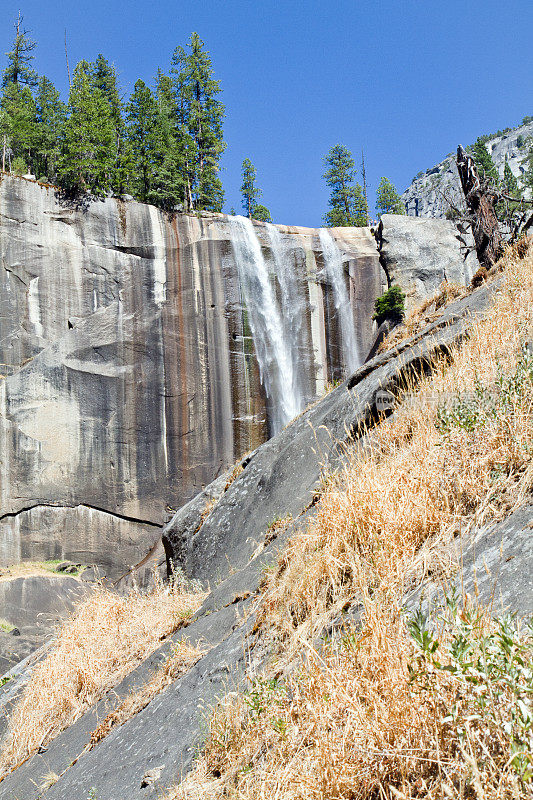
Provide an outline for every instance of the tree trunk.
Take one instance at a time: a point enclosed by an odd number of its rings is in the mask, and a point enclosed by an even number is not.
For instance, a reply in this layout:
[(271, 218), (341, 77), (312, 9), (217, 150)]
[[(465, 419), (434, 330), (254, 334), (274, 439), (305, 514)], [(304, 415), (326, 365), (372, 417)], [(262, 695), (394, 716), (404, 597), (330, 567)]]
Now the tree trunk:
[(485, 182), (481, 183), (474, 160), (468, 155), (460, 144), (457, 150), (457, 167), (467, 207), (473, 216), (472, 229), (478, 259), (481, 265), (488, 269), (492, 267), (499, 257), (502, 246), (502, 240), (495, 208), (498, 197), (497, 192), (488, 186)]

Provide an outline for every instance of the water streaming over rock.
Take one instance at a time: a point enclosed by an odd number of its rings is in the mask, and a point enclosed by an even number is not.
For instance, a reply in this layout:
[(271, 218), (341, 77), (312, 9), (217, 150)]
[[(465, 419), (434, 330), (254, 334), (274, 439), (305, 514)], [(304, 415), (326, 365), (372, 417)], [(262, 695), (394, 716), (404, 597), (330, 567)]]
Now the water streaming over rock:
[(328, 230), (323, 228), (318, 231), (324, 259), (324, 273), (332, 288), (335, 307), (339, 318), (344, 360), (348, 372), (354, 372), (361, 363), (358, 351), (353, 312), (350, 302), (345, 280), (341, 253), (336, 243)]
[(305, 352), (307, 344), (304, 333), (307, 310), (309, 299), (304, 282), (299, 279), (295, 257), (294, 244), (292, 247), (277, 227), (272, 224), (266, 224), (275, 271), (280, 290), (280, 308), (283, 325), (284, 337), (288, 347), (292, 365), (293, 392), (299, 411), (305, 406), (304, 376), (302, 372)]
[(274, 290), (262, 250), (251, 220), (237, 215), (231, 220), (234, 229), (232, 241), (242, 289), (260, 371), (261, 379), (272, 408), (270, 422), (272, 433), (276, 433), (301, 411), (301, 399), (296, 388), (292, 354), (285, 332), (284, 320), (277, 303)]

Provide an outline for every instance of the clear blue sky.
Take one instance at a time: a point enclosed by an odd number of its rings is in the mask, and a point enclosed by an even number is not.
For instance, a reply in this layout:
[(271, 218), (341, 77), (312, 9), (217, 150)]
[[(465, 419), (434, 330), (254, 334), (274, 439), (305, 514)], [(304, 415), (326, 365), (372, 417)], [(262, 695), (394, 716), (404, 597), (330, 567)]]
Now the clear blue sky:
[(240, 209), (240, 164), (249, 156), (257, 167), (263, 202), (271, 209), (275, 222), (318, 226), (327, 207), (327, 191), (321, 178), (323, 154), (338, 141), (358, 155), (364, 147), (372, 195), (381, 175), (387, 175), (401, 192), (419, 170), (432, 166), (460, 143), (470, 144), (478, 135), (519, 123), (524, 115), (533, 115), (533, 0), (375, 0), (313, 0), (266, 2), (255, 0), (166, 0), (162, 2), (97, 0), (82, 3), (53, 0), (2, 0), (1, 52), (8, 51), (13, 35), (11, 23), (20, 8), (38, 44), (35, 66), (65, 93), (66, 79), (63, 38), (67, 28), (71, 67), (82, 58), (93, 60), (100, 51), (116, 65), (124, 91), (129, 94), (137, 77), (151, 83), (158, 67), (167, 68), (174, 46), (186, 43), (192, 30), (198, 32), (211, 54), (216, 75), (221, 81), (227, 112), (225, 131), (228, 147), (223, 159), (226, 208)]

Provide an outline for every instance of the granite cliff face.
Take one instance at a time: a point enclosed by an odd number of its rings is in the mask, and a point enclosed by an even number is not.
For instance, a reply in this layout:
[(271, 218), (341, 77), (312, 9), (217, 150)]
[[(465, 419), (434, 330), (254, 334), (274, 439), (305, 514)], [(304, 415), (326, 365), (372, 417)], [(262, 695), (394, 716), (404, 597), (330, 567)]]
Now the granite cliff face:
[[(458, 207), (462, 207), (463, 199), (456, 167), (454, 154), (450, 154), (440, 163), (418, 175), (402, 195), (407, 215), (418, 217), (444, 217), (450, 206), (446, 198)], [(533, 135), (533, 121), (513, 129), (486, 142), (486, 147), (502, 177), (506, 159), (515, 177), (520, 178), (524, 169), (522, 162), (527, 154), (526, 140)]]
[(54, 188), (4, 175), (0, 193), (0, 564), (57, 558), (98, 565), (114, 580), (143, 559), (160, 540), (160, 526), (178, 509), (244, 455), (281, 430), (324, 390), (326, 385), (353, 373), (367, 358), (377, 334), (372, 317), (375, 300), (392, 280), (406, 290), (409, 307), (435, 292), (444, 280), (468, 282), (475, 267), (465, 262), (454, 224), (436, 219), (428, 229), (422, 221), (385, 215), (376, 241), (369, 228), (317, 229), (253, 223), (245, 218), (211, 214), (166, 216), (154, 207), (114, 198), (74, 206), (57, 197)]
[(159, 528), (170, 510), (178, 508), (247, 451), (255, 448), (323, 391), (326, 381), (336, 380), (363, 360), (374, 338), (373, 304), (386, 282), (373, 237), (368, 229), (319, 230), (259, 224), (222, 215), (178, 216), (171, 220), (152, 206), (112, 198), (77, 207), (60, 202), (53, 189), (22, 179), (5, 176), (0, 187), (0, 446), (0, 558), (5, 562), (58, 557), (101, 564), (114, 577), (141, 558), (159, 537)]

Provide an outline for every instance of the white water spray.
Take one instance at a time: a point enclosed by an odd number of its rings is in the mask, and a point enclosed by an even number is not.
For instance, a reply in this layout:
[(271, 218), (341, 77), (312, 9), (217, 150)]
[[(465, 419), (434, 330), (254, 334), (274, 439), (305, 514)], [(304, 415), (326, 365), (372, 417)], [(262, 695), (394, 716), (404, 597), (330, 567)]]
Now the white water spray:
[(334, 303), (339, 319), (344, 361), (349, 374), (354, 372), (361, 363), (358, 350), (352, 309), (349, 298), (345, 280), (341, 253), (336, 243), (327, 229), (320, 228), (319, 234), (324, 260), (324, 272), (333, 290)]
[(234, 229), (232, 240), (250, 326), (252, 333), (262, 382), (272, 406), (271, 420), (272, 432), (276, 433), (301, 411), (301, 400), (296, 385), (292, 354), (286, 337), (282, 314), (277, 306), (274, 289), (271, 283), (264, 257), (251, 220), (240, 216), (230, 218)]
[(293, 379), (293, 391), (298, 412), (305, 408), (305, 394), (302, 382), (302, 355), (304, 348), (303, 337), (307, 306), (307, 297), (304, 288), (299, 285), (294, 255), (287, 240), (275, 225), (268, 223), (266, 227), (268, 232), (276, 276), (280, 287), (280, 302), (285, 341), (287, 344), (292, 363)]

